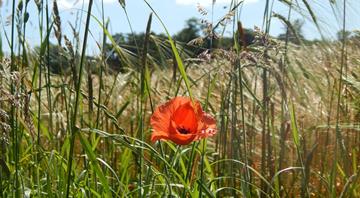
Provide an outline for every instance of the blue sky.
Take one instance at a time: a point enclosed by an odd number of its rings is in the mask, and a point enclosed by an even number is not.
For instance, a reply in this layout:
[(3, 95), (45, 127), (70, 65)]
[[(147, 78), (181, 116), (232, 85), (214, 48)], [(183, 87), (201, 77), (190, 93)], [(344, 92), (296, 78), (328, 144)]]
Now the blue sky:
[[(156, 11), (163, 21), (171, 34), (175, 34), (184, 27), (186, 19), (192, 17), (203, 18), (211, 21), (211, 4), (212, 0), (147, 0)], [(340, 14), (336, 17), (334, 13), (340, 13), (341, 6), (335, 6), (333, 12), (327, 0), (310, 0), (312, 8), (316, 13), (320, 22), (323, 33), (327, 38), (335, 38), (335, 34), (341, 27)], [(85, 1), (84, 8), (86, 11), (88, 0), (58, 0), (63, 32), (70, 38), (72, 38), (71, 29), (69, 23), (74, 24), (77, 15)], [(110, 19), (110, 33), (125, 32), (131, 32), (123, 10), (117, 0), (104, 0), (105, 6), (105, 17)], [(245, 0), (242, 10), (240, 19), (246, 28), (261, 27), (263, 19), (263, 12), (265, 4), (265, 0)], [(150, 10), (143, 0), (126, 0), (126, 8), (133, 28), (135, 32), (142, 32), (145, 30), (148, 17)], [(34, 46), (39, 44), (38, 16), (34, 1), (30, 1), (29, 9), (30, 17), (30, 22), (27, 28), (27, 41), (29, 45)], [(347, 29), (351, 30), (356, 29), (360, 29), (360, 0), (348, 0), (347, 21)], [(301, 18), (305, 19), (305, 25), (303, 30), (306, 38), (311, 39), (320, 37), (316, 28), (309, 20), (309, 16), (303, 16), (294, 12), (292, 19)], [(90, 29), (93, 36), (89, 40), (89, 53), (97, 53), (95, 42), (101, 40), (101, 30), (100, 26), (96, 24), (95, 20), (92, 20)], [(229, 4), (232, 0), (217, 0), (214, 9), (214, 19), (215, 21), (223, 16), (227, 13)], [(11, 12), (11, 0), (3, 1), (1, 9), (1, 27), (5, 24)], [(275, 19), (272, 21), (270, 34), (275, 36), (283, 32), (283, 25), (279, 20)], [(286, 16), (288, 11), (287, 7), (275, 0), (274, 7), (274, 11)], [(101, 0), (94, 0), (93, 14), (100, 18), (101, 8)], [(153, 20), (152, 30), (158, 33), (164, 31), (157, 19)], [(198, 3), (210, 12), (207, 17), (201, 16), (197, 10)], [(5, 26), (0, 36), (4, 37), (4, 30), (10, 35), (10, 26)], [(3, 37), (3, 48), (6, 49), (7, 45)], [(52, 2), (49, 0), (51, 7)], [(341, 1), (337, 0), (340, 4)]]

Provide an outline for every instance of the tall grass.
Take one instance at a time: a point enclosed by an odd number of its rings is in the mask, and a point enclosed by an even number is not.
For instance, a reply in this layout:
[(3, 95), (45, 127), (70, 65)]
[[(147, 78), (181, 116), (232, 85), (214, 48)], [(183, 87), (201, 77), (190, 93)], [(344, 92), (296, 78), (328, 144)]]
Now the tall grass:
[[(342, 41), (301, 42), (297, 45), (290, 42), (290, 35), (297, 35), (291, 22), (296, 12), (308, 17), (323, 35), (318, 14), (310, 1), (282, 1), (270, 0), (264, 1), (263, 28), (254, 28), (255, 42), (246, 44), (240, 16), (243, 1), (232, 0), (228, 13), (218, 20), (214, 18), (216, 10), (213, 2), (208, 30), (201, 39), (209, 42), (209, 50), (198, 57), (189, 57), (185, 50), (185, 44), (174, 40), (167, 30), (158, 12), (146, 1), (142, 2), (153, 12), (149, 16), (143, 46), (135, 40), (137, 53), (129, 51), (114, 39), (108, 27), (113, 19), (106, 20), (103, 2), (99, 20), (92, 12), (93, 0), (89, 1), (87, 10), (78, 10), (78, 19), (69, 25), (73, 32), (73, 36), (65, 35), (63, 29), (68, 26), (63, 23), (55, 0), (51, 9), (47, 1), (13, 1), (11, 5), (12, 15), (8, 43), (10, 55), (2, 57), (0, 71), (0, 144), (0, 193), (2, 197), (225, 197), (360, 197), (359, 173), (360, 147), (360, 97), (359, 74), (360, 40), (343, 37)], [(215, 137), (195, 142), (187, 146), (180, 146), (167, 141), (150, 142), (151, 129), (149, 119), (156, 106), (178, 95), (184, 95), (201, 102), (204, 111), (216, 117), (218, 133)], [(27, 26), (29, 15), (27, 7), (33, 3), (37, 5), (40, 43), (38, 51), (27, 45)], [(233, 27), (233, 48), (228, 50), (214, 48), (214, 39), (222, 24), (232, 16), (232, 23), (225, 24)], [(87, 58), (88, 38), (91, 31), (89, 23), (95, 23), (102, 33), (102, 39), (97, 46), (100, 52), (92, 62)], [(70, 68), (57, 74), (52, 73), (54, 57), (51, 53), (53, 33), (58, 44), (58, 51), (69, 61)], [(125, 66), (124, 71), (116, 73), (109, 68), (107, 53), (109, 45)], [(285, 41), (280, 41), (269, 35), (274, 20), (279, 20), (287, 26)], [(328, 1), (331, 7), (341, 7), (342, 31), (345, 35), (348, 1)], [(151, 26), (154, 20), (159, 20), (168, 39), (162, 39), (151, 33)], [(284, 4), (289, 9), (286, 17), (272, 12), (274, 4)], [(124, 10), (131, 30), (132, 24), (126, 6), (126, 1), (119, 1), (119, 8)], [(155, 43), (162, 60), (156, 60), (152, 51), (148, 49), (151, 42)]]

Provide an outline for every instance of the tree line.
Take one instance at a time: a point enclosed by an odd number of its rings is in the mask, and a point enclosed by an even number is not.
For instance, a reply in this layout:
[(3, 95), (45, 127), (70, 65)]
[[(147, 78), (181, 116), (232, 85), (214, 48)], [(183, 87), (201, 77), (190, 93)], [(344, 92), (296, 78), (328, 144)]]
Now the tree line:
[[(234, 38), (229, 36), (219, 35), (214, 34), (209, 36), (204, 34), (205, 25), (195, 18), (190, 18), (185, 23), (185, 27), (172, 37), (182, 55), (189, 57), (195, 57), (205, 50), (210, 49), (221, 49), (228, 50), (233, 48)], [(108, 42), (104, 47), (104, 51), (103, 56), (109, 69), (116, 72), (122, 72), (125, 68), (129, 66), (124, 63), (123, 58), (115, 48), (120, 47), (122, 51), (136, 62), (142, 54), (142, 47), (145, 41), (145, 32), (138, 33), (117, 33), (112, 36), (117, 45)], [(154, 64), (163, 65), (165, 61), (172, 58), (173, 56), (167, 35), (160, 33), (159, 34), (152, 32), (148, 44), (148, 52)], [(59, 74), (70, 70), (75, 65), (69, 65), (69, 59), (76, 59), (69, 56), (69, 47), (61, 47), (51, 43), (49, 49), (50, 53), (50, 68), (52, 73)], [(302, 29), (305, 21), (298, 19), (293, 21), (290, 28), (286, 25), (283, 29), (283, 33), (278, 35), (277, 39), (290, 42), (296, 45), (305, 44), (310, 44), (324, 41), (319, 41), (315, 40), (311, 41), (305, 39)], [(339, 31), (337, 35), (339, 42), (343, 39), (360, 41), (360, 31)], [(243, 28), (243, 36), (239, 42), (242, 45), (252, 45), (255, 36), (252, 29)], [(96, 65), (91, 65), (91, 62), (96, 62), (96, 57), (87, 56), (89, 66), (95, 69)], [(38, 47), (36, 51), (40, 49)], [(73, 54), (71, 56), (77, 56)]]

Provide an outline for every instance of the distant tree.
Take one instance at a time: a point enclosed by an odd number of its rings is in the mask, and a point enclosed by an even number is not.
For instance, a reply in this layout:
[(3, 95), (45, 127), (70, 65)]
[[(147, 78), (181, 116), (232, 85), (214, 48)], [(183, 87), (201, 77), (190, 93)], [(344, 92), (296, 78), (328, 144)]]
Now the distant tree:
[[(217, 48), (226, 49), (226, 50), (231, 49), (234, 45), (234, 41), (233, 37), (229, 37), (225, 36), (217, 39), (213, 40), (213, 48)], [(242, 38), (239, 37), (237, 33), (235, 35), (238, 39), (238, 41), (237, 41), (240, 46), (247, 46), (252, 44), (254, 40), (255, 37), (252, 30), (244, 29), (244, 37)]]
[[(60, 46), (52, 44), (50, 44), (49, 47), (49, 64), (50, 72), (52, 72), (54, 74), (60, 74), (64, 73), (69, 70), (70, 66), (67, 56), (66, 51)], [(40, 47), (35, 47), (35, 51), (38, 55), (40, 52)], [(45, 61), (46, 56), (43, 56), (44, 59), (43, 62), (46, 63), (46, 59)]]
[(341, 41), (344, 39), (348, 40), (350, 37), (352, 33), (353, 32), (349, 31), (345, 30), (346, 31), (341, 30), (337, 32), (337, 38), (340, 42)]
[[(199, 54), (209, 47), (209, 42), (208, 38), (202, 38), (202, 30), (206, 27), (197, 18), (190, 18), (185, 23), (185, 27), (172, 37), (177, 42), (176, 47), (181, 51), (180, 55), (188, 57), (191, 56), (195, 56)], [(148, 44), (148, 53), (154, 62), (163, 65), (168, 65), (165, 63), (167, 59), (172, 59), (173, 55), (170, 44), (169, 44), (167, 35), (163, 34), (157, 34), (152, 31)], [(141, 57), (144, 44), (145, 33), (141, 32), (141, 33), (126, 34), (120, 33), (115, 34), (112, 36), (117, 45), (136, 56)], [(124, 67), (127, 66), (114, 48), (110, 42), (106, 47), (107, 62), (110, 68), (116, 71), (120, 72), (124, 71)], [(213, 48), (231, 49), (233, 46), (234, 41), (232, 37), (222, 37), (213, 40)], [(240, 39), (240, 36), (238, 41), (242, 46), (243, 42), (250, 46), (254, 39), (254, 34), (252, 30), (248, 29), (244, 29), (244, 37)], [(203, 42), (198, 43), (188, 43), (198, 38)], [(141, 64), (139, 62), (135, 64)]]
[[(59, 75), (72, 73), (74, 80), (78, 72), (78, 67), (80, 56), (76, 54), (72, 54), (69, 50), (68, 48), (57, 45), (59, 44), (54, 44), (50, 43), (49, 48), (49, 68), (51, 73)], [(86, 64), (86, 68), (90, 68), (91, 72), (95, 72), (97, 63), (99, 61), (96, 57), (92, 56), (85, 56), (84, 61), (85, 66)], [(46, 50), (42, 57), (43, 59), (42, 61), (44, 69), (47, 67), (47, 50)], [(40, 56), (40, 47), (36, 46), (34, 49), (36, 56)]]
[(291, 23), (291, 27), (288, 27), (286, 24), (284, 27), (284, 33), (280, 34), (278, 37), (279, 40), (283, 40), (284, 41), (287, 39), (291, 42), (295, 44), (300, 44), (302, 40), (303, 41), (305, 40), (305, 36), (304, 38), (302, 30), (303, 29), (304, 21), (300, 19), (297, 19)]
[(125, 43), (126, 39), (123, 33), (117, 33), (112, 36), (115, 41), (119, 43)]
[[(130, 33), (126, 34), (120, 33), (115, 34), (112, 36), (118, 46), (135, 56), (141, 57), (143, 52), (143, 48), (145, 40), (145, 35), (144, 31), (139, 33)], [(165, 48), (170, 47), (170, 45), (167, 41), (167, 36), (163, 34), (158, 34), (151, 32), (150, 38), (148, 42), (148, 48), (147, 52), (152, 58), (152, 60), (158, 63), (164, 61), (165, 57), (169, 58), (171, 55), (170, 51)], [(126, 65), (122, 59), (114, 48), (112, 44), (107, 44), (105, 49), (107, 57), (107, 62), (110, 68), (115, 71), (119, 72), (123, 72)]]
[(197, 38), (201, 36), (200, 35), (203, 28), (204, 30), (204, 25), (200, 23), (201, 22), (197, 19), (195, 18), (191, 18), (186, 21), (186, 23), (185, 28), (184, 28), (175, 35), (174, 38), (177, 41), (187, 43), (192, 40)]
[(253, 30), (251, 29), (244, 28), (244, 38), (241, 38), (240, 44), (245, 45), (249, 45), (253, 43), (255, 38), (255, 35)]
[[(197, 38), (201, 37), (202, 31), (204, 28), (205, 30), (205, 25), (201, 23), (198, 19), (194, 18), (191, 18), (186, 21), (186, 23), (185, 27), (174, 36), (175, 40), (180, 42), (187, 43)], [(233, 38), (224, 36), (219, 38), (213, 39), (212, 46), (212, 48), (218, 48), (229, 49), (234, 46), (233, 45)], [(245, 27), (244, 32), (244, 38), (240, 38), (242, 39), (238, 41), (242, 46), (245, 41), (245, 45), (249, 45), (253, 42), (254, 38), (254, 34), (252, 30), (250, 29), (246, 29)], [(209, 38), (205, 38), (204, 40), (203, 38), (203, 43), (198, 45), (198, 47), (194, 46), (187, 46), (187, 48), (197, 54), (207, 48), (209, 48)]]
[(226, 36), (219, 38), (213, 41), (213, 48), (229, 49), (233, 47), (233, 45), (234, 41), (232, 37), (224, 37)]

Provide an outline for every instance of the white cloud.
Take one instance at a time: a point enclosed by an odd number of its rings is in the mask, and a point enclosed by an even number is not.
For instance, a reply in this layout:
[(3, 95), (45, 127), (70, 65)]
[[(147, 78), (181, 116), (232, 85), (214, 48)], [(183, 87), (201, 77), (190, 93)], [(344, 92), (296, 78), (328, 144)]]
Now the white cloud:
[[(59, 9), (66, 9), (77, 8), (81, 7), (82, 3), (88, 4), (89, 0), (59, 0), (57, 1)], [(118, 0), (103, 0), (104, 2), (104, 4), (110, 4), (115, 2)], [(97, 1), (100, 3), (101, 3), (101, 0), (94, 0)]]
[[(202, 6), (207, 6), (211, 5), (213, 0), (176, 0), (176, 4), (181, 5), (197, 5), (198, 3)], [(232, 0), (216, 0), (216, 4), (230, 4)], [(244, 0), (244, 3), (254, 3), (258, 1), (259, 0)]]

